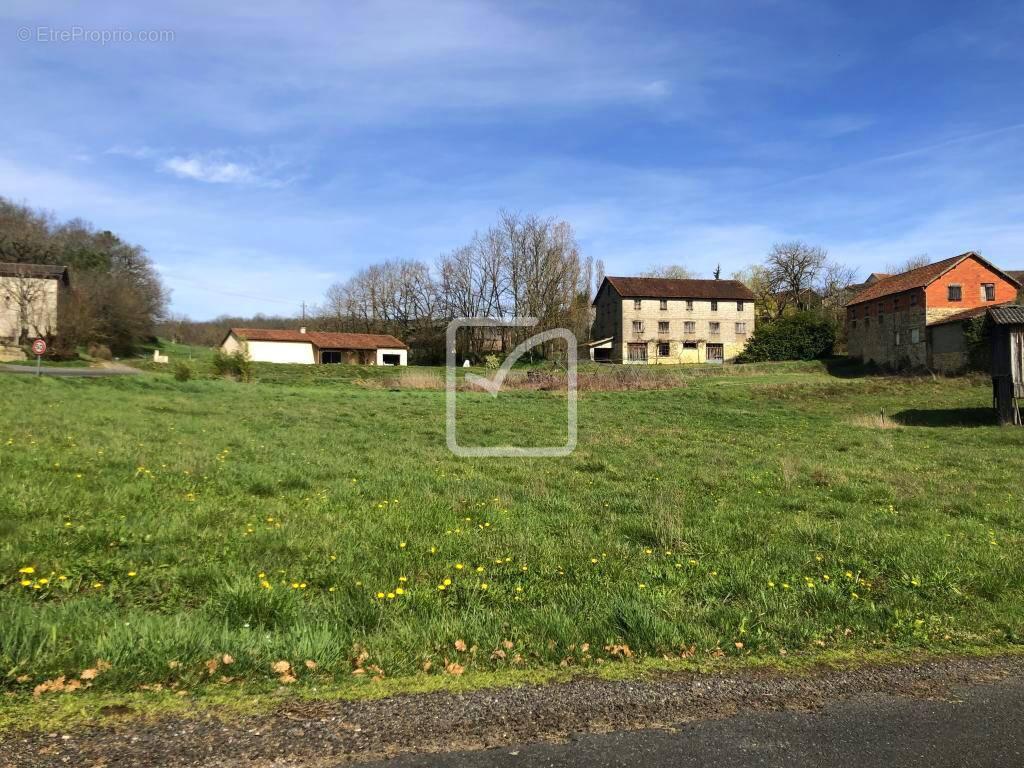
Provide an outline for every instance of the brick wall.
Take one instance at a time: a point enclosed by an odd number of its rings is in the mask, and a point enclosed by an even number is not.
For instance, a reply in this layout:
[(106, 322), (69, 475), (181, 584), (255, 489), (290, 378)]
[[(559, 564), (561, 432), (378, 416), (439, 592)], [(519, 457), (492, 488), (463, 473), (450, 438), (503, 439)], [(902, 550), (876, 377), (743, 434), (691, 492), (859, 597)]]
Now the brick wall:
[[(934, 311), (934, 318), (977, 307), (1010, 301), (1016, 298), (1018, 288), (977, 259), (972, 257), (967, 259), (939, 278), (926, 288), (926, 305), (930, 312)], [(995, 287), (995, 301), (986, 301), (983, 296), (981, 287), (983, 283), (993, 283)], [(960, 301), (949, 301), (948, 289), (951, 284), (960, 284), (962, 297)]]

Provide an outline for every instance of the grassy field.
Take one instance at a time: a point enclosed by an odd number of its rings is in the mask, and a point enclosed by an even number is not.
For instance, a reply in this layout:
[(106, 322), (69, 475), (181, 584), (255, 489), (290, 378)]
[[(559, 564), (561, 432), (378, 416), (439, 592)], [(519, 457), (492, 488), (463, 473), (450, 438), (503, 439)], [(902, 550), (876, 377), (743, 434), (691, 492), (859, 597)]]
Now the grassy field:
[[(239, 685), (366, 689), (467, 672), (499, 680), (534, 671), (587, 668), (633, 658), (716, 659), (745, 663), (818, 654), (1009, 649), (1024, 642), (1024, 430), (995, 427), (987, 381), (834, 376), (818, 363), (674, 372), (670, 390), (582, 392), (578, 450), (563, 459), (457, 459), (445, 448), (443, 391), (361, 385), (355, 368), (258, 367), (255, 384), (212, 379), (177, 382), (167, 373), (106, 380), (61, 380), (0, 376), (0, 657), (4, 687), (17, 698), (61, 674), (99, 691), (210, 690)], [(557, 444), (565, 435), (565, 393), (511, 390), (494, 399), (477, 391), (459, 393), (460, 442)]]

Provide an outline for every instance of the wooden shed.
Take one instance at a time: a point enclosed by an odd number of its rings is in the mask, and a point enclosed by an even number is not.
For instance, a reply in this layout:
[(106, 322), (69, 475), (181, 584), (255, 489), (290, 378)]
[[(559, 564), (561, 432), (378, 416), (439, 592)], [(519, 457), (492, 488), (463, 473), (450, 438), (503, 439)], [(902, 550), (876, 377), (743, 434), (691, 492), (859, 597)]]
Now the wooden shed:
[(988, 321), (992, 347), (992, 373), (994, 402), (1000, 424), (1022, 425), (1021, 404), (1024, 399), (1024, 305), (1006, 305), (988, 309)]

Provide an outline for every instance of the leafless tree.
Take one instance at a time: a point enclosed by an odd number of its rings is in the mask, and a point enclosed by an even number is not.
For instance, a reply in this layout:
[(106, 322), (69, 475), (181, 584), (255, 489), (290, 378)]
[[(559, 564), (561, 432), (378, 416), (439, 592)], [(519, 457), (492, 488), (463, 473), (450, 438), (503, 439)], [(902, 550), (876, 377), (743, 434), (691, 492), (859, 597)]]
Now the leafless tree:
[(26, 344), (30, 336), (41, 336), (50, 337), (55, 330), (57, 293), (50, 280), (40, 276), (36, 265), (17, 264), (5, 269), (6, 274), (0, 277), (0, 304), (6, 311), (14, 316), (14, 340), (20, 344)]
[(641, 273), (641, 277), (648, 277), (678, 279), (692, 279), (696, 276), (691, 270), (684, 266), (676, 264), (666, 264), (652, 267)]
[(901, 262), (896, 262), (887, 264), (884, 271), (889, 274), (898, 274), (929, 265), (931, 261), (927, 253), (921, 253), (908, 258)]
[(779, 286), (779, 294), (778, 303), (784, 305), (779, 308), (779, 315), (788, 306), (794, 306), (799, 310), (807, 309), (811, 305), (810, 298), (820, 274), (826, 263), (827, 251), (821, 247), (809, 245), (801, 240), (773, 244), (767, 258), (766, 266), (771, 274), (773, 282)]

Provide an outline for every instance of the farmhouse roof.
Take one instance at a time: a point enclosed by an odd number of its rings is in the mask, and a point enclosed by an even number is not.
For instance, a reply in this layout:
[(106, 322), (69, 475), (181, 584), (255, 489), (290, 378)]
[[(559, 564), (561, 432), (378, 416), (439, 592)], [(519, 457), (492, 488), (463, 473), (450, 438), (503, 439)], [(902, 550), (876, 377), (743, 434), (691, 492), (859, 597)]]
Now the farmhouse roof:
[(953, 314), (947, 315), (926, 324), (929, 326), (943, 325), (960, 322), (965, 320), (984, 315), (993, 310), (1000, 309), (1006, 306), (1008, 303), (993, 306), (989, 305), (964, 310)]
[(1024, 306), (1017, 304), (1008, 304), (989, 308), (988, 315), (992, 322), (997, 325), (1024, 325)]
[(236, 336), (251, 341), (288, 342), (300, 342), (311, 343), (319, 348), (358, 349), (398, 348), (407, 349), (407, 345), (391, 335), (379, 334), (353, 333), (305, 332), (294, 330), (243, 328), (231, 328), (229, 332)]
[(0, 262), (0, 276), (9, 277), (16, 277), (61, 279), (67, 280), (68, 266), (26, 263), (16, 263)]
[(848, 302), (847, 306), (857, 304), (910, 290), (927, 286), (951, 269), (968, 258), (976, 258), (988, 267), (1019, 285), (1019, 281), (1002, 271), (973, 251), (969, 251), (959, 255), (895, 275), (883, 278), (867, 286)]
[(668, 278), (623, 277), (606, 276), (604, 282), (610, 285), (624, 298), (693, 299), (713, 299), (755, 301), (756, 297), (743, 283), (733, 280), (674, 279)]

